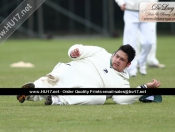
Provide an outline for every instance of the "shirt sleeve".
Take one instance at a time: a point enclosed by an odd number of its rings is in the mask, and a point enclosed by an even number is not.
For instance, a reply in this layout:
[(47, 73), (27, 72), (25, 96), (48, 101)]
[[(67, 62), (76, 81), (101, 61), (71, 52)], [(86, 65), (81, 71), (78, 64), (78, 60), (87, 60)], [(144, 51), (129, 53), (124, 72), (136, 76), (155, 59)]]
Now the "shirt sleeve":
[[(76, 44), (72, 46), (71, 46), (68, 51), (68, 55), (71, 59), (76, 60), (78, 60), (92, 56), (101, 51), (103, 48), (96, 46), (85, 46), (81, 44)], [(80, 52), (80, 56), (76, 58), (71, 57), (70, 54), (72, 50), (76, 49), (77, 48), (78, 48)]]
[[(129, 82), (125, 83), (119, 88), (130, 88), (130, 86)], [(137, 87), (135, 88), (147, 88), (147, 85), (145, 84), (143, 84)]]

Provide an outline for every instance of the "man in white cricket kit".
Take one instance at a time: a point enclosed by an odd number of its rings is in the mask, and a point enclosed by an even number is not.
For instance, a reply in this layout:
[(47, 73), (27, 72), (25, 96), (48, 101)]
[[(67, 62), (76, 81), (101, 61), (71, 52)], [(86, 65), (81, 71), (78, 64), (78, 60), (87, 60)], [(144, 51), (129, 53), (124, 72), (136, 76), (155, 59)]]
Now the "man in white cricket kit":
[(124, 11), (124, 21), (125, 25), (124, 27), (123, 44), (127, 44), (128, 42), (137, 52), (137, 42), (139, 41), (141, 49), (141, 52), (138, 57), (138, 52), (136, 53), (137, 55), (133, 61), (132, 62), (131, 66), (127, 69), (129, 73), (130, 76), (136, 76), (137, 74), (137, 68), (139, 65), (139, 72), (144, 75), (147, 74), (146, 67), (146, 62), (152, 67), (162, 68), (165, 67), (163, 64), (159, 64), (159, 62), (156, 57), (156, 43), (157, 45), (156, 38), (156, 23), (154, 22), (140, 22), (139, 17), (139, 6), (140, 2), (145, 2), (143, 1), (152, 2), (156, 2), (159, 0), (115, 0), (123, 11)]
[[(135, 51), (129, 44), (123, 45), (113, 54), (108, 53), (105, 49), (100, 47), (94, 46), (86, 46), (79, 44), (71, 46), (68, 52), (69, 57), (73, 59), (73, 61), (66, 63), (58, 63), (50, 73), (45, 76), (40, 78), (33, 83), (29, 83), (25, 84), (22, 88), (130, 88), (130, 85), (128, 81), (129, 77), (128, 73), (125, 69), (130, 65), (135, 56)], [(17, 99), (22, 103), (26, 100), (31, 101), (37, 101), (42, 100), (46, 98), (45, 105), (57, 105), (55, 104), (64, 105), (86, 104), (90, 105), (101, 104), (105, 103), (106, 99), (111, 98), (118, 104), (132, 104), (142, 96), (140, 95), (113, 95), (109, 96), (103, 95), (58, 95), (48, 95), (50, 96), (42, 95), (17, 95)], [(144, 85), (139, 86), (138, 88), (156, 88), (160, 86), (160, 82), (154, 79), (153, 81)]]

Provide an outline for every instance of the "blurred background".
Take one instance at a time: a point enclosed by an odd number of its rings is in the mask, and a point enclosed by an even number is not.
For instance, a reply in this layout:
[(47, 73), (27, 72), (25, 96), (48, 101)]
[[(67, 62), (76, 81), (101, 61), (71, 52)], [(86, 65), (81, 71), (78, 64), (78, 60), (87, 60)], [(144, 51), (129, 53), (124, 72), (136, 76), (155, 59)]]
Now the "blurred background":
[[(32, 38), (46, 38), (50, 39), (51, 38), (64, 36), (68, 35), (74, 36), (79, 35), (84, 36), (82, 35), (88, 36), (86, 35), (93, 36), (98, 36), (117, 37), (122, 36), (123, 32), (124, 25), (123, 18), (123, 13), (117, 4), (114, 0), (46, 0), (20, 27), (15, 31), (11, 37), (20, 38), (25, 38), (23, 37)], [(0, 23), (15, 9), (16, 9), (23, 0), (0, 0)], [(157, 34), (175, 35), (175, 23), (171, 22), (166, 22), (162, 23), (160, 21), (157, 25)], [(158, 0), (161, 1), (173, 2), (175, 0)]]

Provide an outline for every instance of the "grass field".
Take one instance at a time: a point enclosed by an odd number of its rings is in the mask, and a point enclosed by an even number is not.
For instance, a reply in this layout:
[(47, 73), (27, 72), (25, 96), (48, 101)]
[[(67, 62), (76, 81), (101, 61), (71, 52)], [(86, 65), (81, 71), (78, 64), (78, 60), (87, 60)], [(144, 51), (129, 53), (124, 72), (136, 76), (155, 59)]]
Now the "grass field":
[[(139, 131), (148, 132), (172, 132), (175, 128), (175, 111), (175, 96), (163, 96), (163, 103), (150, 103), (148, 104), (137, 102), (135, 104), (126, 106), (118, 105), (109, 100), (102, 106), (99, 105), (95, 106), (44, 106), (43, 101), (37, 102), (26, 102), (23, 104), (18, 103), (15, 96), (0, 96), (0, 132), (49, 132), (57, 131), (66, 132), (97, 132), (95, 131), (104, 132), (108, 131), (113, 132), (141, 132)], [(76, 43), (79, 43), (87, 45), (95, 45), (103, 47), (108, 51), (111, 52), (115, 51), (122, 43), (122, 38), (96, 38), (79, 39), (74, 38), (74, 39), (43, 40), (33, 40), (29, 39), (21, 40), (8, 40), (0, 46), (0, 88), (20, 88), (25, 83), (33, 81), (46, 74), (49, 73), (58, 62), (66, 62), (70, 61), (67, 55), (67, 51), (70, 46)], [(174, 46), (175, 36), (158, 36), (158, 44), (157, 57), (161, 63), (165, 64), (167, 68), (161, 69), (148, 68), (148, 74), (145, 76), (138, 74), (138, 76), (130, 79), (131, 86), (135, 87), (146, 82), (148, 82), (155, 78), (161, 81), (161, 88), (175, 88), (175, 71), (174, 67), (175, 45)], [(34, 64), (35, 68), (11, 68), (10, 64), (20, 61), (29, 62)]]

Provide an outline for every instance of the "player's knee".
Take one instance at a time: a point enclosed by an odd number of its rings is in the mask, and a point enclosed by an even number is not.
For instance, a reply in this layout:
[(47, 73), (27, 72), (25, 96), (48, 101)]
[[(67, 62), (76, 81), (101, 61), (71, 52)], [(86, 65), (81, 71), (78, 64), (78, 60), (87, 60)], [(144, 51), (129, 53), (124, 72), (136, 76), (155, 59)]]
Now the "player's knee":
[(58, 78), (53, 76), (50, 74), (47, 75), (40, 78), (34, 82), (35, 86), (35, 88), (51, 88), (56, 85), (59, 79)]
[(48, 81), (47, 79), (48, 83), (50, 83), (51, 85), (55, 85), (58, 81), (58, 78), (50, 74), (47, 74), (46, 77), (48, 77)]

